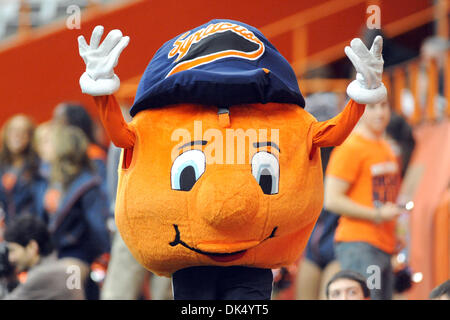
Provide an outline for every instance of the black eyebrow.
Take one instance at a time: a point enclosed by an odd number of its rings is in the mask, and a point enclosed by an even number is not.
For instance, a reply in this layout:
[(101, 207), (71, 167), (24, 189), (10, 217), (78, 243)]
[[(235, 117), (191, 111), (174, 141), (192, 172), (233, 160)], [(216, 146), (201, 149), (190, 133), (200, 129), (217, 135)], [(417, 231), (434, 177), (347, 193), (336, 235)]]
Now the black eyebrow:
[(279, 147), (276, 143), (269, 141), (267, 142), (254, 142), (253, 145), (255, 148), (265, 147), (266, 146), (270, 146), (275, 148), (279, 151), (277, 152), (281, 152)]
[(179, 150), (184, 148), (184, 147), (196, 145), (205, 145), (209, 142), (205, 140), (197, 140), (195, 141), (191, 141), (187, 143), (184, 144), (178, 148)]

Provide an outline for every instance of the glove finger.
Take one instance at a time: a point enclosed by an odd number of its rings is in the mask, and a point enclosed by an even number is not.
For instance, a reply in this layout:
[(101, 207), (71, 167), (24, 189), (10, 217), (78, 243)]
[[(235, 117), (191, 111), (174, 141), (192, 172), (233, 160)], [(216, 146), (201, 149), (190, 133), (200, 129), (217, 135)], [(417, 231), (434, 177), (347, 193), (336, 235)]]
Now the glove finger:
[(374, 40), (370, 50), (370, 53), (378, 60), (382, 58), (383, 39), (381, 36), (377, 36)]
[(361, 60), (359, 56), (354, 52), (352, 48), (351, 48), (347, 46), (345, 48), (345, 52), (347, 56), (350, 60), (355, 68), (357, 73), (360, 73), (366, 82), (372, 81), (371, 80), (371, 78), (370, 73), (366, 65)]
[(88, 50), (88, 46), (84, 37), (82, 35), (78, 37), (79, 52), (80, 56), (84, 56), (82, 55)]
[(345, 53), (352, 63), (357, 72), (361, 72), (362, 63), (359, 57), (355, 53), (350, 46), (346, 46), (344, 50), (345, 52)]
[(112, 68), (113, 68), (117, 65), (119, 57), (122, 52), (127, 46), (129, 44), (130, 38), (127, 36), (122, 38), (121, 39), (118, 44), (114, 47), (110, 54), (108, 64), (110, 63)]
[(363, 42), (358, 38), (356, 38), (352, 40), (350, 45), (356, 55), (360, 57), (361, 60), (366, 61), (370, 61), (370, 59), (372, 56), (371, 54)]
[(122, 32), (119, 30), (115, 29), (115, 30), (110, 31), (98, 49), (99, 49), (100, 53), (104, 55), (108, 55), (120, 41), (122, 38)]
[(104, 31), (104, 27), (99, 25), (95, 27), (92, 33), (90, 41), (90, 48), (93, 49), (97, 49), (99, 45)]

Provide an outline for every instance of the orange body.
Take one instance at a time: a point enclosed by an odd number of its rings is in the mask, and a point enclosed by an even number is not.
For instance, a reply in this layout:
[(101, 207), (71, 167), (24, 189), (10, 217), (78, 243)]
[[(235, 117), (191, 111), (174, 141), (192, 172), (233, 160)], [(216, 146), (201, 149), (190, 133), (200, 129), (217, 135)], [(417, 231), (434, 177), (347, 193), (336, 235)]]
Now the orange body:
[[(218, 119), (217, 107), (187, 104), (175, 105), (140, 111), (128, 125), (124, 122), (115, 98), (111, 96), (96, 97), (102, 120), (114, 144), (128, 150), (120, 165), (116, 209), (116, 223), (122, 237), (136, 259), (154, 273), (167, 276), (182, 268), (203, 265), (241, 265), (266, 268), (275, 268), (295, 262), (303, 251), (323, 204), (323, 180), (319, 147), (340, 144), (350, 132), (364, 110), (364, 106), (351, 101), (340, 115), (326, 122), (318, 122), (307, 112), (296, 105), (271, 103), (233, 106), (229, 108), (229, 122)], [(198, 150), (204, 155), (205, 163), (204, 170), (189, 191), (175, 190), (173, 180), (175, 159), (189, 150)], [(278, 179), (272, 180), (273, 194), (265, 194), (255, 176), (254, 163), (256, 153), (263, 153), (279, 165)]]

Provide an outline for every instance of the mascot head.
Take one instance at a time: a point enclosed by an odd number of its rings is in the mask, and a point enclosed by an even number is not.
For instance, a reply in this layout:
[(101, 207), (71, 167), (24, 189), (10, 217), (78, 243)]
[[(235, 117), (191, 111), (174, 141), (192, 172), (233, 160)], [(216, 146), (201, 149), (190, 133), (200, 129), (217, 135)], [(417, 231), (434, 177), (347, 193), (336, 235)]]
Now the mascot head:
[[(133, 119), (129, 125), (137, 137), (133, 147), (124, 150), (120, 167), (116, 209), (116, 222), (123, 239), (137, 260), (156, 274), (167, 275), (185, 267), (203, 265), (238, 265), (273, 268), (292, 263), (300, 256), (321, 210), (323, 199), (322, 171), (319, 150), (323, 139), (337, 123), (318, 123), (304, 108), (304, 100), (299, 90), (296, 77), (290, 65), (257, 29), (239, 22), (227, 20), (214, 20), (206, 24), (177, 36), (159, 49), (149, 64), (140, 82), (131, 112)], [(347, 135), (351, 128), (337, 137), (332, 144), (339, 144)]]

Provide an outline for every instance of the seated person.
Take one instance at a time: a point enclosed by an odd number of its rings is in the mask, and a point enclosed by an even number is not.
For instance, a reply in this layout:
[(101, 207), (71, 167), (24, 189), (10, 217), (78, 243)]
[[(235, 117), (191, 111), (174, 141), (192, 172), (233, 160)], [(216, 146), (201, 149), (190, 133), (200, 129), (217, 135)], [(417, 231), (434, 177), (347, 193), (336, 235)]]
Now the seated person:
[(72, 264), (69, 259), (57, 259), (56, 253), (54, 253), (50, 235), (46, 227), (45, 223), (38, 218), (29, 214), (23, 214), (15, 219), (7, 227), (5, 233), (5, 238), (9, 251), (9, 261), (17, 273), (27, 271), (26, 280), (5, 296), (4, 299), (11, 300), (53, 300), (60, 299), (65, 300), (80, 299), (84, 299), (84, 292), (80, 281), (75, 278), (81, 278), (81, 274), (77, 274), (76, 265)]
[(370, 292), (368, 287), (366, 283), (366, 279), (360, 274), (356, 272), (348, 270), (342, 270), (333, 276), (328, 283), (326, 287), (326, 296), (328, 300), (370, 300)]

